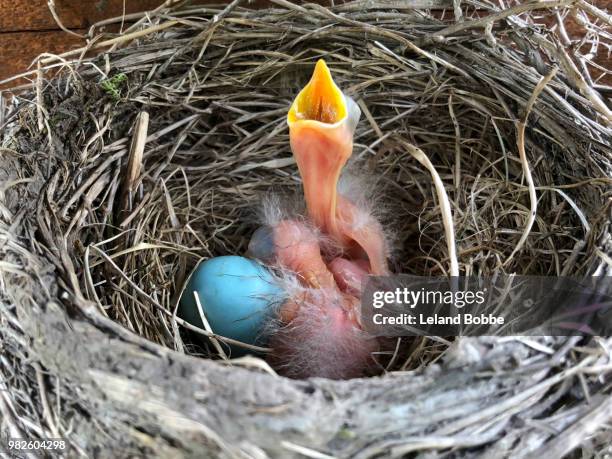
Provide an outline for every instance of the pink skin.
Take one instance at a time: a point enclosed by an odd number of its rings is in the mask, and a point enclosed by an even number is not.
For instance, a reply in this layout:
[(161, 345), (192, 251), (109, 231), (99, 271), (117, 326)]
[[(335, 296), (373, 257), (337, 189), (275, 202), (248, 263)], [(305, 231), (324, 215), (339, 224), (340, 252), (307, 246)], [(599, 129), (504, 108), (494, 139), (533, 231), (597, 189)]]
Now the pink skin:
[(322, 257), (318, 239), (314, 231), (298, 221), (290, 220), (283, 220), (274, 227), (274, 242), (276, 249), (276, 258), (279, 265), (297, 274), (301, 282), (306, 286), (314, 288), (335, 288), (334, 277), (327, 267)]
[(273, 351), (269, 356), (269, 360), (279, 373), (289, 377), (300, 378), (317, 376), (339, 379), (363, 376), (374, 366), (372, 355), (378, 348), (377, 340), (363, 332), (360, 323), (360, 299), (361, 286), (368, 274), (369, 264), (367, 260), (351, 260), (339, 257), (335, 258), (327, 266), (323, 258), (317, 236), (308, 226), (296, 220), (283, 220), (273, 228), (274, 264), (297, 275), (301, 286), (290, 295), (290, 299), (281, 306), (279, 313), (280, 327), (273, 335), (270, 342)]
[(349, 243), (349, 253), (353, 253), (358, 257), (363, 258), (369, 261), (369, 267), (368, 271), (373, 275), (380, 276), (388, 274), (386, 243), (381, 225), (369, 214), (339, 194), (336, 210), (339, 231), (353, 244)]
[(368, 275), (368, 262), (365, 260), (352, 261), (345, 258), (337, 257), (330, 263), (329, 268), (332, 273), (336, 283), (340, 290), (355, 297), (359, 297), (361, 293), (363, 283)]
[(308, 295), (294, 309), (291, 320), (279, 329), (271, 338), (270, 345), (274, 350), (269, 356), (269, 361), (280, 374), (293, 378), (324, 377), (335, 379), (343, 379), (363, 376), (375, 365), (371, 354), (379, 348), (376, 339), (363, 332), (356, 322), (352, 312), (356, 309), (353, 303), (359, 301), (355, 298), (342, 294), (337, 290), (310, 289)]

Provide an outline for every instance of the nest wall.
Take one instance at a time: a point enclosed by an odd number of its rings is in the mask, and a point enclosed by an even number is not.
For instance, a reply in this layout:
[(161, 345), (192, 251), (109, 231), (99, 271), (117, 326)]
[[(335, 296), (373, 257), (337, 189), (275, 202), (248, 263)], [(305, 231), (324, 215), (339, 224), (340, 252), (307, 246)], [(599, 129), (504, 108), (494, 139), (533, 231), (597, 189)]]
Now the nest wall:
[[(422, 339), (409, 341), (381, 377), (344, 381), (290, 380), (274, 375), (255, 357), (233, 361), (211, 360), (212, 349), (192, 344), (193, 331), (174, 315), (186, 276), (201, 258), (245, 252), (249, 236), (258, 227), (262, 201), (267, 195), (294, 196), (301, 188), (289, 147), (285, 115), (293, 95), (306, 82), (316, 58), (325, 57), (340, 87), (359, 102), (364, 114), (356, 130), (352, 169), (369, 179), (381, 221), (393, 232), (393, 271), (423, 275), (448, 275), (451, 258), (437, 194), (428, 170), (413, 157), (416, 150), (428, 156), (442, 180), (452, 207), (458, 262), (462, 274), (603, 275), (610, 263), (611, 114), (605, 99), (578, 73), (554, 34), (535, 25), (556, 7), (596, 16), (591, 28), (599, 32), (602, 19), (572, 3), (526, 4), (505, 12), (492, 5), (467, 3), (454, 11), (456, 22), (441, 19), (421, 5), (360, 2), (331, 8), (283, 3), (270, 10), (252, 11), (232, 4), (223, 8), (161, 8), (139, 20), (114, 41), (92, 40), (90, 47), (106, 49), (95, 57), (76, 53), (43, 62), (56, 76), (39, 76), (2, 116), (0, 230), (1, 333), (4, 353), (1, 358), (3, 427), (13, 436), (68, 438), (69, 456), (252, 457), (320, 456), (359, 457), (419, 455), (503, 457), (560, 456), (580, 447), (586, 452), (598, 451), (610, 440), (612, 340), (579, 337)], [(537, 192), (537, 212), (530, 228), (530, 190)], [(491, 15), (488, 20), (468, 17), (476, 6)], [(532, 188), (524, 173), (526, 163), (534, 179)]]

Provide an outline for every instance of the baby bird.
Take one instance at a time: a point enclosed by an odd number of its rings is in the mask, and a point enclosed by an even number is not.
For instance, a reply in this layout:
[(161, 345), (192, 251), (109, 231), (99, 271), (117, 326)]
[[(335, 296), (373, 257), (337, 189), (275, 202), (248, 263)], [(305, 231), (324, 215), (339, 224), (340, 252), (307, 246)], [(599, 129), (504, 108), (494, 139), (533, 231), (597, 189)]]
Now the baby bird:
[(361, 113), (357, 104), (337, 87), (325, 62), (319, 59), (310, 81), (299, 93), (290, 107), (287, 118), (290, 131), (290, 143), (302, 180), (307, 212), (306, 218), (285, 218), (258, 229), (253, 235), (249, 245), (248, 255), (285, 274), (288, 299), (280, 306), (275, 328), (271, 334), (269, 347), (273, 348), (268, 360), (281, 374), (298, 378), (317, 376), (338, 379), (364, 376), (375, 365), (371, 354), (378, 349), (378, 340), (363, 330), (360, 321), (360, 297), (362, 285), (368, 275), (388, 275), (387, 245), (381, 225), (368, 210), (338, 192), (338, 183), (342, 171), (352, 153), (354, 132)]

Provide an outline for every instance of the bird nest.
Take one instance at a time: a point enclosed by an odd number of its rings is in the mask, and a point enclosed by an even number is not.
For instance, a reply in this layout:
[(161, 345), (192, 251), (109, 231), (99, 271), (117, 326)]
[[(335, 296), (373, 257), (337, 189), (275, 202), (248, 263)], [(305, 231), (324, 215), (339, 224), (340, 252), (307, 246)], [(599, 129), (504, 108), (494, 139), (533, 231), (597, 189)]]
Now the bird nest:
[[(0, 244), (1, 428), (9, 437), (66, 439), (65, 456), (128, 457), (397, 457), (411, 454), (432, 457), (560, 457), (580, 447), (586, 456), (603, 453), (612, 435), (612, 339), (595, 337), (466, 337), (450, 341), (437, 337), (399, 340), (394, 353), (386, 357), (379, 376), (342, 381), (322, 379), (293, 380), (277, 376), (256, 356), (223, 361), (209, 341), (195, 338), (211, 334), (183, 322), (174, 311), (187, 276), (199, 260), (217, 255), (244, 253), (265, 195), (296, 195), (301, 183), (288, 144), (287, 109), (318, 58), (326, 58), (340, 87), (360, 104), (363, 115), (356, 131), (353, 167), (371, 183), (383, 225), (394, 234), (391, 263), (393, 272), (441, 276), (451, 274), (455, 265), (463, 275), (518, 274), (551, 276), (604, 274), (610, 265), (611, 113), (581, 47), (563, 48), (565, 17), (575, 17), (588, 33), (583, 45), (609, 47), (609, 16), (583, 1), (527, 2), (502, 11), (497, 2), (360, 2), (328, 8), (277, 1), (273, 9), (254, 10), (237, 6), (206, 7), (164, 6), (147, 14), (107, 21), (92, 28), (88, 47), (59, 56), (42, 56), (23, 91), (0, 110)], [(97, 34), (123, 21), (132, 21), (120, 35)], [(439, 204), (446, 195), (451, 209)]]

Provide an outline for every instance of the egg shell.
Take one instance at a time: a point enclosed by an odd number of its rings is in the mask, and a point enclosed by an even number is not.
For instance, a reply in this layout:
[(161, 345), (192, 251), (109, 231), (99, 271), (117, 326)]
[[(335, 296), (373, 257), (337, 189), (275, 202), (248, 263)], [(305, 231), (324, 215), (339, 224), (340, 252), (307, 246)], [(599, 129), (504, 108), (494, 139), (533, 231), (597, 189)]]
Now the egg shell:
[(275, 307), (283, 302), (285, 295), (270, 272), (257, 262), (241, 256), (220, 256), (201, 262), (193, 272), (181, 297), (178, 315), (197, 327), (204, 328), (193, 292), (197, 293), (205, 315), (212, 329), (216, 334), (250, 344), (256, 344), (266, 323)]

